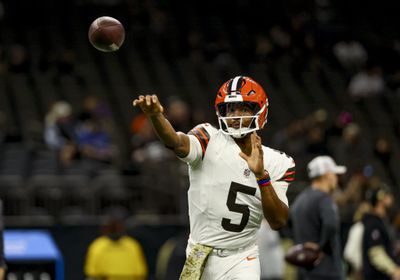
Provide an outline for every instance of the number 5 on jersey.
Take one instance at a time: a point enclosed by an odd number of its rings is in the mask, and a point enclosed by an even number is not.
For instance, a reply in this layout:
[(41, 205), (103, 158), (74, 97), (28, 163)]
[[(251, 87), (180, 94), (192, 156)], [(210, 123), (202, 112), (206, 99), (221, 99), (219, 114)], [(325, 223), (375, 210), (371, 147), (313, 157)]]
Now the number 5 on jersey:
[(242, 214), (242, 218), (239, 224), (235, 224), (231, 223), (231, 219), (223, 218), (221, 224), (224, 229), (228, 231), (235, 232), (241, 232), (246, 226), (249, 220), (250, 215), (250, 211), (248, 206), (243, 204), (236, 204), (237, 193), (240, 192), (245, 194), (254, 196), (256, 193), (256, 189), (251, 187), (234, 182), (232, 182), (230, 187), (228, 196), (226, 204), (229, 210), (233, 212), (240, 213)]

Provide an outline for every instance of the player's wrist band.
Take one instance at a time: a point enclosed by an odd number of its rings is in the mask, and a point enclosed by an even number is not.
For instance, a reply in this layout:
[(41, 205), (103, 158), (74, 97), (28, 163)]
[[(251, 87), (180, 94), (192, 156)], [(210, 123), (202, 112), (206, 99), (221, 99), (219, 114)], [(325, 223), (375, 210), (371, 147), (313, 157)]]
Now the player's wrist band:
[(258, 180), (257, 182), (260, 188), (261, 187), (266, 187), (271, 185), (271, 183), (270, 179), (264, 179), (262, 180)]
[(271, 182), (269, 174), (267, 171), (265, 171), (264, 176), (260, 178), (257, 178), (257, 184), (261, 187), (270, 186), (271, 184)]

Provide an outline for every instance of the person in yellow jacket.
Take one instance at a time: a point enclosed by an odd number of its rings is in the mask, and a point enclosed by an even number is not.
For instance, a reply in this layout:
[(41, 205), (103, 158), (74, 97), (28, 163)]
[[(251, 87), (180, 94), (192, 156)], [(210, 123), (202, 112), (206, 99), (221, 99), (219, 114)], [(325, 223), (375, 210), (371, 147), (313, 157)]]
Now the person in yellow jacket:
[(92, 241), (88, 248), (84, 270), (87, 279), (94, 280), (143, 280), (148, 278), (148, 272), (147, 263), (141, 246), (139, 242), (133, 238), (125, 234), (124, 225), (122, 219), (113, 217), (107, 223), (104, 227), (102, 236), (99, 237)]

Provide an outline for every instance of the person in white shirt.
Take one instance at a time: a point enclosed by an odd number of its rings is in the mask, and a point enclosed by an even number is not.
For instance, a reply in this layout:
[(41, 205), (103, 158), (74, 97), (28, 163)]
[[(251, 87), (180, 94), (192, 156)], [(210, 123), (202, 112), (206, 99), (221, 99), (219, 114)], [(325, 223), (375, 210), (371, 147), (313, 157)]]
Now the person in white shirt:
[(343, 252), (343, 256), (346, 261), (350, 264), (352, 269), (351, 274), (353, 280), (362, 280), (362, 239), (364, 232), (364, 226), (361, 220), (364, 214), (369, 212), (371, 207), (368, 202), (362, 202), (359, 206), (354, 216), (354, 223), (350, 228)]
[(180, 279), (238, 279), (255, 280), (260, 278), (260, 266), (258, 258), (257, 235), (263, 217), (267, 220), (272, 229), (277, 230), (285, 225), (288, 217), (288, 201), (286, 193), (289, 184), (294, 180), (295, 166), (293, 159), (282, 152), (263, 146), (256, 131), (262, 129), (266, 123), (269, 103), (264, 89), (250, 77), (236, 76), (223, 84), (217, 94), (215, 106), (220, 128), (218, 129), (208, 124), (201, 124), (192, 129), (189, 133), (177, 132), (163, 114), (163, 107), (156, 95), (141, 95), (133, 101), (133, 106), (139, 106), (151, 122), (160, 140), (189, 166), (190, 187), (188, 193), (189, 202), (190, 234), (187, 250), (187, 258)]

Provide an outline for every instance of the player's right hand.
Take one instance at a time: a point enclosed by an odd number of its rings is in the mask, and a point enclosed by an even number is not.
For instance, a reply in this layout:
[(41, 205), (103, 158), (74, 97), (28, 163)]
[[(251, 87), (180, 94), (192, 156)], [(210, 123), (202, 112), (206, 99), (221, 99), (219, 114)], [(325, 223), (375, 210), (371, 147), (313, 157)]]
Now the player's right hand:
[(261, 139), (257, 134), (255, 131), (250, 135), (251, 139), (252, 147), (251, 154), (247, 155), (241, 151), (239, 154), (247, 163), (249, 167), (250, 170), (254, 173), (257, 178), (259, 178), (263, 177), (265, 172), (264, 167), (263, 153)]
[(164, 113), (164, 109), (156, 95), (140, 95), (138, 98), (133, 101), (133, 106), (139, 106), (146, 116), (154, 116), (160, 113)]

